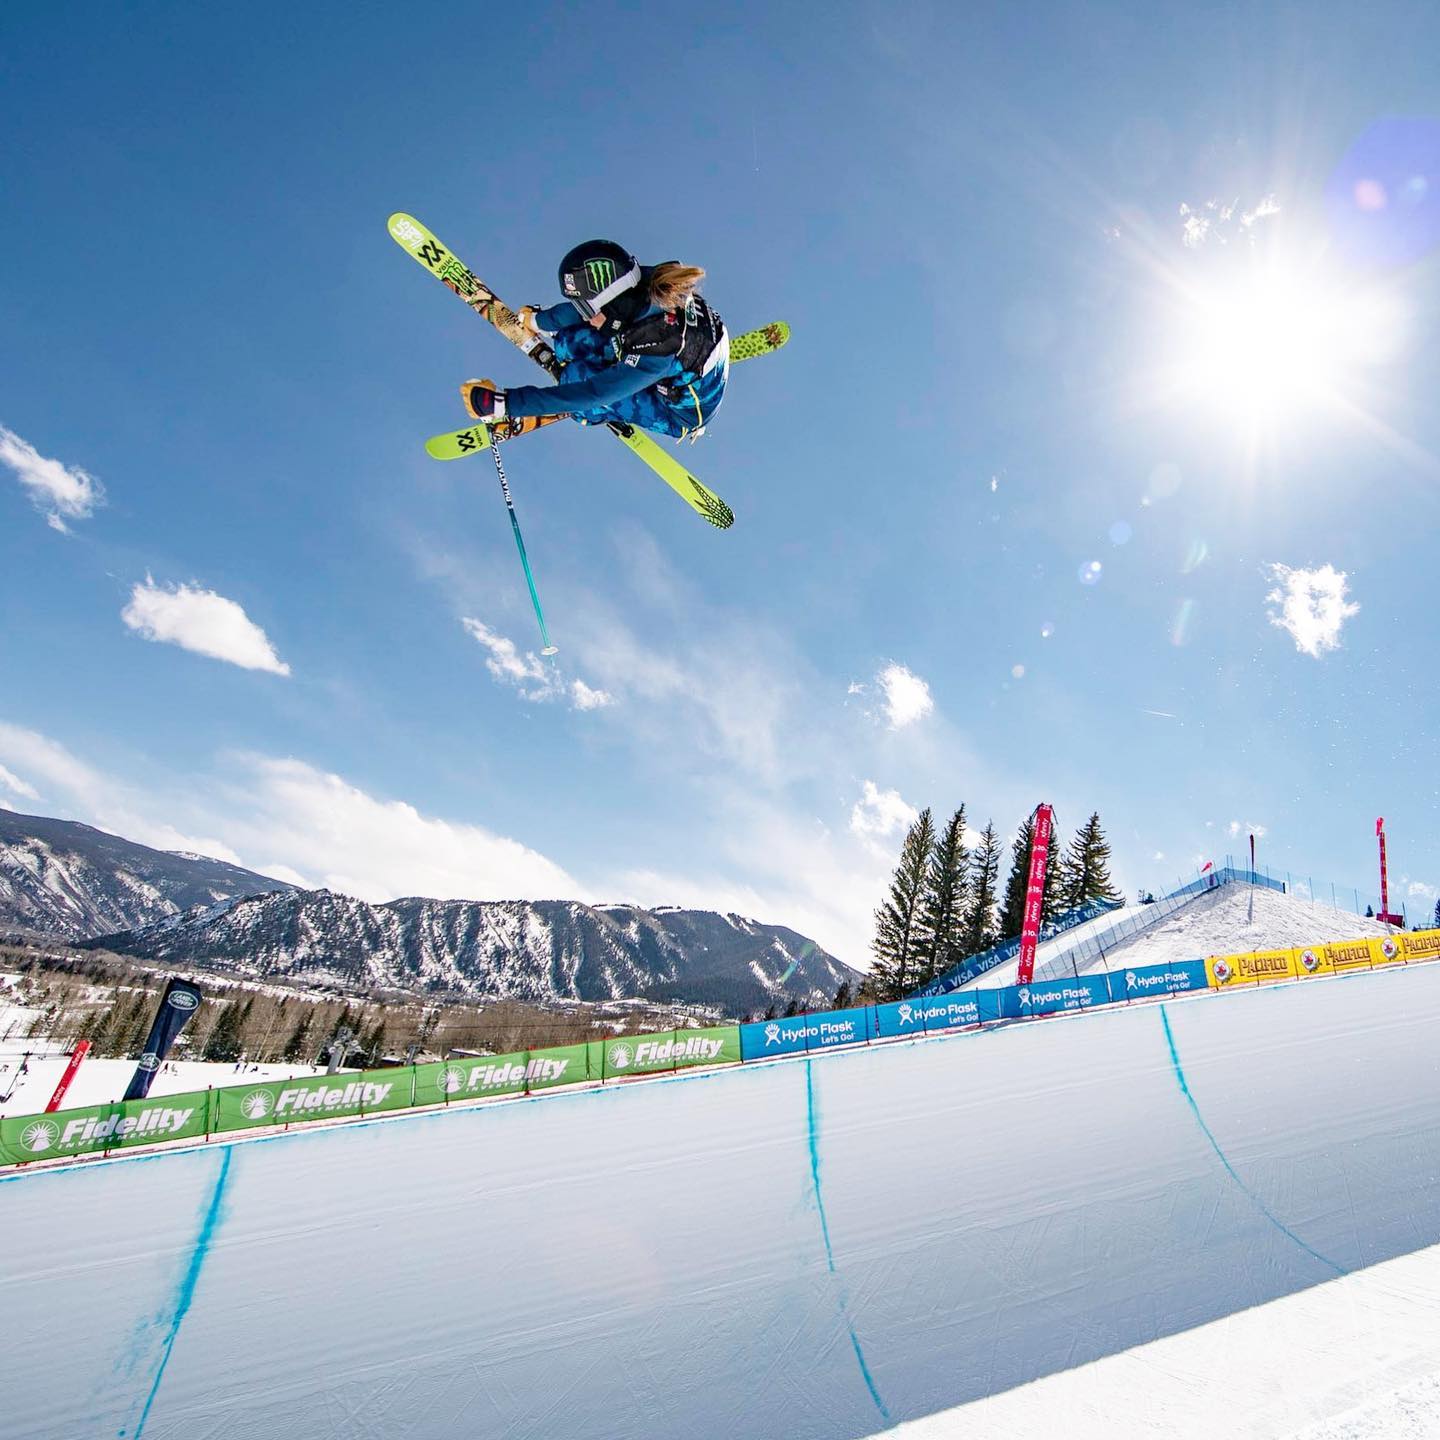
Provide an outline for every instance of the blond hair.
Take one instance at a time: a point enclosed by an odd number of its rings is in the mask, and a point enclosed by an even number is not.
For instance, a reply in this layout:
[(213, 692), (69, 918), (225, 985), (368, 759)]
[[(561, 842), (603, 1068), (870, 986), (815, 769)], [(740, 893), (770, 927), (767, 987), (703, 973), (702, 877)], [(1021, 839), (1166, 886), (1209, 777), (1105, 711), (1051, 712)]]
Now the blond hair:
[(655, 267), (649, 280), (649, 298), (651, 303), (663, 310), (671, 311), (684, 307), (707, 272), (702, 268), (684, 265), (676, 261), (666, 261)]

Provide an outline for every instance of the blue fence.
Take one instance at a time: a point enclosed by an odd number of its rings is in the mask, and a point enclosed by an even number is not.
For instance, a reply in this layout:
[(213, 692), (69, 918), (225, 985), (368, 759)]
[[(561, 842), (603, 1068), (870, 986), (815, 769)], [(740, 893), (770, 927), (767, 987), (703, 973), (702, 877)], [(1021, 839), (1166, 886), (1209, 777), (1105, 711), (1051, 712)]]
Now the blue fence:
[(1020, 1020), (1151, 999), (1209, 989), (1204, 960), (1199, 959), (1164, 965), (1153, 965), (1014, 986), (912, 998), (886, 1004), (751, 1023), (740, 1026), (742, 1060), (747, 1061), (939, 1032), (979, 1027), (989, 1023)]

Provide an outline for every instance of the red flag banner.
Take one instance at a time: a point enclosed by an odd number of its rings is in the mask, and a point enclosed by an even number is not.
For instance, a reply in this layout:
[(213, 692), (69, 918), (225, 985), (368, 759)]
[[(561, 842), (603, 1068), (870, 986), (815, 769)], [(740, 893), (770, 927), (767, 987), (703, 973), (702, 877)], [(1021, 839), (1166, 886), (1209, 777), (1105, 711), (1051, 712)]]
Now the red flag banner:
[(1028, 985), (1032, 981), (1039, 934), (1043, 916), (1043, 897), (1053, 825), (1053, 808), (1048, 804), (1040, 804), (1034, 814), (1034, 834), (1031, 851), (1017, 977), (1018, 985)]
[(90, 1040), (80, 1040), (76, 1046), (55, 1090), (45, 1108), (47, 1114), (58, 1109), (76, 1073), (91, 1047)]

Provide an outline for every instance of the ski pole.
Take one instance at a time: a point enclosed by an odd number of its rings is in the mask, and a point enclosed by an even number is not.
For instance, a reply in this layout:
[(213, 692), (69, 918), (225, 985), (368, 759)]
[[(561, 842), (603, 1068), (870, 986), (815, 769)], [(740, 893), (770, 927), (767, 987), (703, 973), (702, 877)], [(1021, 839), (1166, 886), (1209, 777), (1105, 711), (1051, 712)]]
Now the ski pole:
[(527, 555), (517, 516), (499, 453), (499, 442), (492, 433), (489, 437), (490, 446), (526, 579), (532, 603), (544, 644), (542, 654), (546, 656), (554, 655), (559, 650), (550, 640)]

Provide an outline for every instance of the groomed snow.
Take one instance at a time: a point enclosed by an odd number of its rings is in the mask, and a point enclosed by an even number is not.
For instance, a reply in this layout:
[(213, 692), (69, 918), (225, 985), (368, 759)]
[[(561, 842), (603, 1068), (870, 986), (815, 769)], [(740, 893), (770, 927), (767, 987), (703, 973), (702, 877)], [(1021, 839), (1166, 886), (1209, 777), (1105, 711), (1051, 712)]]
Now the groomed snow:
[[(1150, 906), (1130, 906), (1107, 914), (1037, 946), (1035, 979), (1154, 964), (1167, 964), (1210, 956), (1299, 946), (1389, 933), (1377, 920), (1295, 896), (1238, 882), (1200, 893), (1169, 914)], [(1153, 914), (1154, 924), (1104, 950), (1056, 966), (1059, 959), (1085, 942), (1105, 943), (1105, 937), (1125, 922), (1145, 919)], [(1018, 957), (990, 971), (963, 988), (996, 988), (1016, 984)]]
[(628, 1439), (647, 1433), (756, 1440), (858, 1440), (910, 1422), (915, 1436), (1268, 1436), (1331, 1423), (1322, 1440), (1351, 1440), (1357, 1408), (1403, 1417), (1440, 1367), (1434, 1305), (1440, 1288), (1440, 963), (1090, 1013), (691, 1076), (29, 1173), (0, 1180), (0, 1287), (17, 1316), (7, 1341), (6, 1424), (32, 1440), (143, 1431), (144, 1440), (344, 1440), (388, 1436)]

